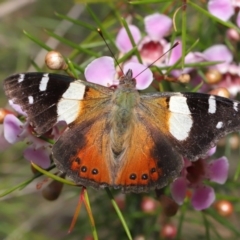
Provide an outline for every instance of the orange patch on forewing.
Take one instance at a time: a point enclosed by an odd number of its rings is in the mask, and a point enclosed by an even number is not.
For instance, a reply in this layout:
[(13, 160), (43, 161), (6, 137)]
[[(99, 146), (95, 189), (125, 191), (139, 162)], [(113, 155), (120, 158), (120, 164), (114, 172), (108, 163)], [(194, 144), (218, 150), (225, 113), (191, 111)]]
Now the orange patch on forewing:
[[(71, 127), (72, 127), (77, 124), (79, 124), (84, 120), (90, 120), (99, 116), (104, 113), (109, 113), (111, 110), (111, 106), (109, 106), (109, 104), (111, 100), (111, 94), (107, 95), (92, 88), (87, 87), (85, 92), (84, 99), (79, 102), (79, 108), (78, 115), (75, 120), (70, 126)], [(96, 130), (99, 131), (99, 130), (100, 129)]]
[(151, 124), (159, 129), (159, 131), (165, 135), (169, 135), (169, 119), (170, 115), (168, 103), (167, 98), (163, 97), (151, 98), (152, 97), (148, 98), (144, 98), (142, 102), (141, 103), (144, 107), (145, 108), (140, 108), (141, 114), (143, 114), (145, 119)]
[(106, 97), (107, 96), (100, 91), (95, 90), (94, 88), (88, 87), (87, 87), (85, 92), (84, 99), (86, 100), (97, 99)]

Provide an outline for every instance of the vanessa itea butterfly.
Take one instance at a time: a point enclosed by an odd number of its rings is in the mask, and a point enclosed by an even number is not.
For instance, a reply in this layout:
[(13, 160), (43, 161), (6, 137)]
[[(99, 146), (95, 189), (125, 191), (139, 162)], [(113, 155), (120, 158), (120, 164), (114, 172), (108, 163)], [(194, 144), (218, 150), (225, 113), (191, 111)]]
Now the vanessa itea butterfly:
[(240, 103), (221, 97), (199, 93), (174, 93), (170, 92), (140, 93), (135, 88), (136, 83), (131, 70), (128, 70), (127, 74), (120, 79), (119, 85), (115, 88), (109, 88), (85, 81), (75, 79), (71, 77), (52, 73), (24, 73), (11, 76), (5, 80), (4, 87), (6, 94), (14, 103), (19, 104), (28, 115), (28, 119), (39, 135), (43, 134), (53, 127), (58, 121), (63, 120), (68, 124), (68, 128), (53, 146), (52, 153), (54, 161), (59, 170), (64, 172), (78, 184), (97, 188), (109, 187), (120, 188), (124, 191), (141, 192), (156, 188), (161, 188), (179, 175), (183, 165), (182, 156), (194, 161), (204, 155), (215, 143), (219, 138), (232, 131), (240, 130)]

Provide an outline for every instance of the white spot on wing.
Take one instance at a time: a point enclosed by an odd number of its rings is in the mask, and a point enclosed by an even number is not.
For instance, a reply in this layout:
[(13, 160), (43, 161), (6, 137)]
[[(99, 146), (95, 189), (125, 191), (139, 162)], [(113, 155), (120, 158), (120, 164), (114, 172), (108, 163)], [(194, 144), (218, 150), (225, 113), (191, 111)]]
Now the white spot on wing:
[(210, 96), (208, 100), (209, 107), (208, 110), (209, 113), (214, 114), (216, 111), (216, 100), (214, 96)]
[(234, 102), (233, 105), (234, 110), (238, 112), (238, 103), (236, 102)]
[(193, 122), (190, 111), (188, 105), (186, 101), (188, 99), (182, 95), (178, 95), (180, 96), (174, 96), (170, 97), (169, 106), (170, 113), (169, 124), (169, 128), (170, 132), (177, 140), (182, 141), (186, 139), (188, 137), (193, 124)]
[(24, 80), (25, 74), (19, 74), (18, 83), (22, 82)]
[(219, 129), (223, 127), (223, 122), (218, 122), (216, 126), (217, 129)]
[(58, 104), (57, 107), (57, 112), (58, 116), (57, 121), (66, 121), (67, 124), (69, 124), (75, 120), (78, 117), (80, 109), (80, 102), (78, 101), (67, 99), (61, 99)]
[(178, 95), (180, 96), (174, 96), (170, 97), (169, 108), (170, 111), (173, 112), (185, 114), (191, 114), (191, 113), (187, 104), (186, 99), (187, 101), (186, 97), (185, 97), (181, 94)]
[(86, 86), (81, 83), (81, 82), (76, 81), (71, 83), (70, 83), (69, 87), (64, 93), (62, 97), (65, 99), (83, 100), (81, 99), (83, 99), (86, 87)]
[(48, 74), (43, 74), (43, 76), (40, 83), (39, 88), (40, 91), (45, 91), (47, 89), (47, 85), (49, 80), (49, 78)]
[(70, 84), (67, 90), (63, 94), (61, 99), (57, 105), (57, 109), (58, 119), (56, 120), (60, 121), (62, 120), (64, 121), (68, 124), (72, 123), (78, 116), (81, 109), (81, 101), (84, 97), (86, 86), (80, 82), (79, 81), (75, 81), (71, 83)]
[(34, 99), (33, 96), (28, 96), (28, 98), (29, 104), (33, 104), (34, 103)]

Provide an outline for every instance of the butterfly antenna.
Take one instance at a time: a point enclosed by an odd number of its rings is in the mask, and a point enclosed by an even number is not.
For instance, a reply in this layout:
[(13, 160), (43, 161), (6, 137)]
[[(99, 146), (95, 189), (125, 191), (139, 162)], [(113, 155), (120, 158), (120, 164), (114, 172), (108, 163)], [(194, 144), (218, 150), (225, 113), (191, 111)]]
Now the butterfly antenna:
[(123, 70), (118, 61), (115, 57), (110, 47), (109, 46), (109, 45), (106, 41), (105, 37), (104, 37), (102, 32), (100, 28), (97, 28), (97, 30), (99, 34), (105, 43), (111, 54), (115, 61), (119, 67), (122, 73), (123, 74), (124, 74)]
[(179, 45), (179, 42), (177, 42), (173, 44), (172, 47), (159, 57), (150, 64), (148, 66), (135, 76), (133, 77), (135, 78), (145, 71), (147, 69), (154, 65), (154, 63), (155, 63), (161, 58), (169, 52), (178, 45)]

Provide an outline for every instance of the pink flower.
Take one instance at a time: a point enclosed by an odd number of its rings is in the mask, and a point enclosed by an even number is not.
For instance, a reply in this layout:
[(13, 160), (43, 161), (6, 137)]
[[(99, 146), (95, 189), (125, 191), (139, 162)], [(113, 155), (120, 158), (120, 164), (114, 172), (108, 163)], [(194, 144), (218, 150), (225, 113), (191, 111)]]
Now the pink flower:
[(22, 123), (15, 115), (11, 114), (7, 114), (4, 119), (3, 124), (3, 134), (6, 141), (10, 144), (14, 144), (25, 139), (25, 140), (29, 145), (30, 146), (25, 149), (24, 153), (24, 157), (28, 160), (33, 162), (43, 168), (46, 168), (50, 166), (50, 155), (49, 148), (50, 144), (40, 138), (36, 137), (33, 132), (33, 128), (30, 126), (28, 122)]
[[(93, 61), (86, 67), (85, 72), (85, 77), (87, 81), (102, 85), (108, 87), (116, 85), (120, 84), (119, 83), (118, 78), (115, 77), (117, 74), (116, 70), (114, 66), (114, 60), (110, 57), (104, 56), (106, 57), (101, 57), (96, 59)], [(136, 89), (141, 90), (147, 88), (151, 83), (153, 79), (152, 72), (147, 68), (143, 65), (138, 63), (133, 62), (129, 62), (129, 63), (124, 64), (123, 69), (124, 75), (130, 68), (133, 72), (133, 77), (137, 76), (136, 79), (137, 84), (136, 85)], [(143, 72), (139, 75), (137, 75), (141, 72)]]
[(50, 166), (50, 153), (47, 148), (42, 147), (37, 149), (33, 147), (33, 145), (25, 149), (23, 155), (25, 159), (36, 164), (42, 168), (46, 169), (47, 168)]
[[(215, 16), (224, 21), (228, 21), (234, 14), (236, 9), (240, 7), (240, 3), (239, 0), (210, 0), (208, 3), (208, 9), (211, 14)], [(236, 17), (236, 22), (239, 27), (240, 27), (240, 13), (239, 11)]]
[(7, 114), (4, 119), (3, 123), (3, 127), (4, 131), (3, 131), (5, 139), (11, 144), (13, 144), (23, 139), (20, 136), (23, 130), (23, 124), (15, 115), (11, 114)]
[[(166, 66), (170, 66), (177, 62), (182, 56), (182, 52), (181, 41), (178, 41), (179, 45), (172, 49), (170, 53), (163, 56), (161, 56), (171, 48), (171, 44), (167, 42), (164, 38), (166, 36), (171, 32), (172, 26), (172, 20), (167, 16), (163, 14), (155, 13), (144, 18), (145, 30), (147, 34), (145, 37), (141, 38), (140, 31), (137, 27), (133, 25), (129, 25), (129, 29), (136, 45), (137, 45), (143, 64), (147, 66), (155, 61), (154, 65), (161, 67)], [(128, 35), (125, 28), (121, 28), (117, 36), (116, 40), (116, 44), (122, 54), (126, 53), (132, 49), (132, 45)], [(190, 52), (185, 59), (185, 63), (191, 63), (203, 61), (203, 57), (201, 53), (195, 52), (197, 53)], [(194, 68), (186, 68), (183, 70), (175, 70), (171, 73), (176, 77), (180, 76), (183, 73), (187, 73)], [(139, 62), (135, 55), (128, 62)]]
[(191, 189), (192, 193), (191, 202), (193, 207), (197, 210), (202, 210), (208, 208), (213, 203), (215, 199), (215, 195), (214, 190), (212, 187), (204, 185), (203, 181), (206, 179), (220, 184), (224, 184), (227, 180), (229, 164), (226, 157), (221, 157), (221, 158), (210, 161), (209, 162), (205, 159), (200, 159), (194, 162), (190, 162), (189, 160), (185, 159), (185, 164), (180, 177), (175, 180), (171, 185), (171, 191), (173, 199), (179, 204), (182, 204), (187, 194), (187, 190)]
[[(182, 42), (180, 41), (178, 41), (178, 46), (171, 50), (171, 51), (167, 56), (166, 64), (167, 66), (171, 66), (175, 64), (182, 56)], [(185, 61), (184, 59), (185, 64), (196, 63), (206, 60), (205, 56), (202, 53), (198, 52), (189, 52), (185, 57)], [(184, 74), (188, 73), (194, 69), (193, 67), (186, 67), (182, 70), (174, 70), (170, 73), (174, 76), (177, 77), (181, 75), (182, 74)], [(169, 43), (166, 47), (166, 49), (169, 49), (171, 47)]]
[[(217, 44), (219, 45), (214, 45), (205, 50), (203, 53), (204, 58), (208, 61), (222, 61), (222, 63), (212, 66), (208, 67), (210, 70), (213, 69), (217, 70), (220, 74), (220, 78), (218, 82), (213, 85), (210, 85), (214, 88), (223, 87), (227, 89), (232, 97), (235, 97), (240, 90), (240, 66), (238, 62), (238, 64), (233, 62), (233, 55), (229, 49), (224, 45), (222, 44)], [(209, 89), (209, 86), (205, 86), (205, 88), (208, 87)]]
[(216, 69), (222, 73), (226, 73), (229, 67), (229, 65), (232, 61), (233, 60), (233, 56), (231, 52), (225, 45), (221, 44), (216, 44), (218, 45), (214, 45), (206, 49), (203, 53), (203, 55), (207, 61), (221, 61), (224, 63), (220, 63), (210, 67), (208, 68), (212, 68)]
[[(135, 25), (129, 25), (129, 29), (136, 45), (138, 45), (140, 54), (143, 62), (146, 66), (157, 59), (166, 51), (165, 48), (167, 41), (162, 38), (170, 33), (172, 25), (172, 19), (167, 16), (163, 14), (156, 13), (145, 17), (144, 22), (145, 28), (147, 35), (142, 39), (140, 31)], [(116, 40), (116, 44), (118, 48), (122, 53), (126, 53), (131, 50), (133, 46), (130, 41), (129, 37), (125, 29), (126, 28), (121, 28), (117, 36)], [(155, 65), (158, 65), (165, 59), (163, 58), (158, 61)]]
[[(132, 49), (132, 47), (133, 47), (129, 37), (125, 28), (121, 28), (116, 38), (116, 44), (118, 48), (121, 52), (126, 53)], [(138, 44), (141, 39), (141, 33), (139, 29), (134, 25), (129, 25), (128, 27), (130, 31), (133, 38), (135, 44)]]

